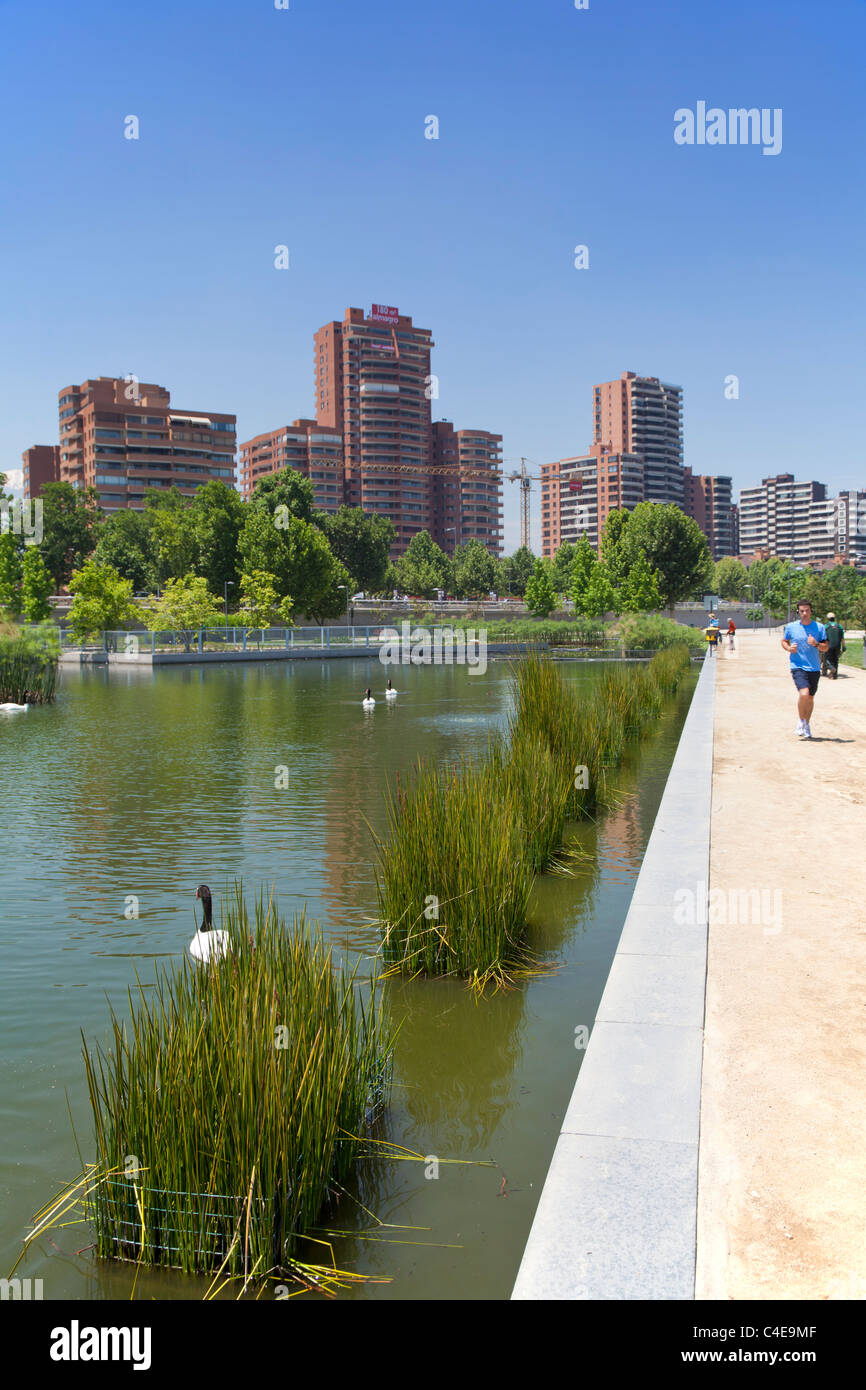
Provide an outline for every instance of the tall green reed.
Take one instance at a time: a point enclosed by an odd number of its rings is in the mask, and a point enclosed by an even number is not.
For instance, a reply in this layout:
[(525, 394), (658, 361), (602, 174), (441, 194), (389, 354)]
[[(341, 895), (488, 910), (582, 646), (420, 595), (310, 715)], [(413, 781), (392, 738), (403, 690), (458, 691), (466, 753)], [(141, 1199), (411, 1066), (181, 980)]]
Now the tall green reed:
[(22, 630), (13, 628), (0, 634), (0, 702), (41, 704), (52, 701), (55, 695), (59, 656), (59, 645), (55, 630), (49, 623), (36, 627)]
[(259, 1276), (291, 1266), (298, 1238), (317, 1222), (330, 1193), (348, 1179), (362, 1142), (365, 1118), (387, 1095), (392, 1040), (370, 983), (367, 1003), (351, 972), (334, 966), (330, 949), (300, 916), (287, 926), (272, 903), (256, 900), (252, 922), (240, 889), (224, 909), (222, 925), (232, 941), (230, 954), (217, 963), (199, 967), (188, 958), (158, 972), (154, 989), (130, 995), (131, 1023), (121, 1022), (112, 1010), (110, 1047), (83, 1047), (100, 1177), (89, 1198), (98, 1254), (178, 1267), (186, 1272), (222, 1268), (227, 1275)]

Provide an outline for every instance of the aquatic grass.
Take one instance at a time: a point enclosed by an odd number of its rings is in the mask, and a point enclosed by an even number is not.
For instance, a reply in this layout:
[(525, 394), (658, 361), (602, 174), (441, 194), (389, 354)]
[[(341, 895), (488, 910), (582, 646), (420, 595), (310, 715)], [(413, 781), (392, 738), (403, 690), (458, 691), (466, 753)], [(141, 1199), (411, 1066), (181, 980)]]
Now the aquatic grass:
[(49, 623), (22, 630), (8, 623), (0, 637), (0, 702), (40, 704), (52, 701), (55, 695), (60, 649), (55, 628)]
[(377, 892), (384, 962), (390, 967), (413, 974), (464, 975), (479, 988), (492, 981), (507, 983), (521, 962), (526, 909), (534, 873), (523, 852), (521, 805), (518, 787), (499, 778), (494, 761), (463, 759), (457, 767), (437, 768), (421, 758), (410, 780), (385, 795), (390, 835), (386, 843), (374, 835), (378, 851)]
[(607, 671), (590, 692), (565, 680), (556, 662), (536, 649), (514, 666), (514, 707), (506, 736), (492, 739), (486, 758), (443, 769), (421, 760), (409, 782), (386, 794), (388, 837), (376, 837), (378, 910), (384, 960), (390, 969), (415, 974), (466, 976), (475, 989), (505, 985), (536, 967), (525, 945), (526, 911), (535, 874), (558, 865), (568, 821), (592, 817), (614, 801), (608, 773), (620, 762), (627, 744), (659, 710), (689, 664), (689, 650), (684, 646), (659, 653), (647, 666)]
[(153, 989), (129, 994), (131, 1022), (126, 1025), (112, 1012), (109, 1048), (83, 1046), (99, 1173), (88, 1203), (99, 1255), (252, 1278), (291, 1267), (298, 1239), (318, 1221), (331, 1191), (350, 1176), (369, 1114), (387, 1098), (392, 1041), (370, 983), (367, 1004), (352, 972), (334, 965), (330, 949), (301, 916), (286, 925), (272, 902), (256, 901), (252, 921), (240, 889), (222, 913), (232, 952), (218, 963), (201, 968), (188, 959), (159, 970)]

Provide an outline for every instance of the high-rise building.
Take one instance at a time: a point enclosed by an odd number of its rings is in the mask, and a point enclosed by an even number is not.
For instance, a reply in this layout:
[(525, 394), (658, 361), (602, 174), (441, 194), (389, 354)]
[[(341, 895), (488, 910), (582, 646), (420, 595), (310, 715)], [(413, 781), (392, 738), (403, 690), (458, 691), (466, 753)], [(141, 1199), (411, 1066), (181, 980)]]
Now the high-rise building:
[[(792, 474), (784, 473), (763, 479), (760, 486), (741, 490), (739, 501), (740, 535), (740, 553), (747, 555), (776, 555), (788, 558), (797, 563), (808, 564), (812, 552), (813, 505), (827, 500), (827, 485), (816, 481), (796, 482)], [(819, 528), (824, 509), (820, 508), (817, 515)]]
[(620, 379), (593, 386), (593, 443), (607, 445), (614, 454), (636, 454), (643, 460), (645, 500), (684, 505), (682, 404), (682, 388), (662, 382), (656, 377), (640, 377), (632, 372), (622, 372)]
[(734, 507), (732, 501), (732, 480), (730, 476), (694, 475), (689, 467), (684, 472), (684, 511), (695, 520), (708, 539), (713, 560), (737, 554)]
[(315, 505), (320, 510), (335, 511), (344, 503), (344, 475), (341, 436), (330, 428), (308, 419), (297, 419), (292, 424), (243, 442), (239, 447), (241, 490), (244, 500), (248, 500), (256, 484), (264, 477), (288, 467), (296, 470), (311, 480), (315, 494)]
[(174, 485), (188, 498), (206, 482), (217, 479), (233, 487), (236, 432), (236, 416), (223, 413), (179, 410), (170, 406), (170, 393), (161, 386), (108, 377), (101, 377), (65, 387), (59, 394), (60, 458), (60, 480), (69, 482), (75, 487), (96, 486), (106, 514), (122, 508), (143, 509), (147, 496)]
[(826, 484), (814, 481), (797, 482), (791, 473), (764, 478), (760, 486), (741, 490), (739, 503), (740, 523), (739, 551), (744, 558), (776, 556), (819, 569), (850, 563), (860, 569), (866, 568), (866, 491), (844, 491), (837, 497), (828, 497)]
[(477, 539), (493, 554), (499, 556), (502, 548), (502, 519), (501, 436), (486, 431), (469, 429), (455, 430), (451, 422), (443, 420), (433, 423), (433, 455), (431, 536), (447, 554), (453, 554), (456, 545), (465, 545), (470, 539)]
[(22, 494), (24, 499), (34, 499), (39, 497), (44, 483), (60, 481), (60, 451), (58, 445), (34, 445), (23, 452), (23, 481)]
[(368, 317), (358, 308), (347, 308), (343, 321), (325, 324), (315, 335), (316, 406), (318, 423), (343, 436), (346, 502), (368, 513), (390, 517), (398, 533), (391, 555), (402, 555), (414, 534), (423, 529), (432, 530), (432, 499), (430, 481), (433, 447), (432, 441), (430, 352), (433, 345), (431, 331), (414, 326), (411, 317), (400, 315), (396, 308), (374, 304)]
[(594, 548), (598, 548), (600, 536), (611, 510), (631, 510), (644, 498), (644, 464), (637, 454), (617, 452), (607, 445), (597, 443), (592, 445), (586, 455), (567, 458), (542, 466), (541, 500), (542, 510), (542, 554), (551, 559), (563, 543), (575, 543), (585, 532)]

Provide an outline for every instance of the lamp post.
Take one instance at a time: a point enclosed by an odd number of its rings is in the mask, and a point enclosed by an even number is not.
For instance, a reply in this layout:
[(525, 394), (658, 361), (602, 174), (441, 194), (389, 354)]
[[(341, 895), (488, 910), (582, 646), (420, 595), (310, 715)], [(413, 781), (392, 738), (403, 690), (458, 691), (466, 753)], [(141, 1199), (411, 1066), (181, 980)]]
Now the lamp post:
[(341, 584), (336, 587), (345, 591), (347, 595), (347, 608), (346, 612), (347, 618), (347, 628), (350, 628), (351, 624), (349, 622), (349, 595), (348, 586)]
[(225, 618), (225, 628), (227, 633), (228, 620), (227, 591), (228, 587), (235, 587), (235, 583), (231, 581), (227, 581), (224, 585), (224, 596)]

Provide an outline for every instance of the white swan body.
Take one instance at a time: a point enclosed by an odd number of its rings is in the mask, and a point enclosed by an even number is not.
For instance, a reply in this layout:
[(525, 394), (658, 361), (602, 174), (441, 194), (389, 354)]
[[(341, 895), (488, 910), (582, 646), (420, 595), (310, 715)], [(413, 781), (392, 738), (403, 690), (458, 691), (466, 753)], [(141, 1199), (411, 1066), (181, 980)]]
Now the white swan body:
[(386, 699), (396, 699), (398, 692), (394, 689), (386, 689), (385, 694)]
[(205, 931), (197, 930), (195, 935), (189, 947), (190, 955), (197, 961), (204, 963), (219, 960), (229, 952), (229, 933), (223, 930), (209, 930)]
[(29, 708), (29, 703), (22, 704), (24, 705), (8, 702), (0, 704), (0, 711), (11, 712), (27, 712)]
[(366, 709), (372, 709), (375, 705), (376, 701), (373, 697), (367, 698), (365, 697), (362, 701), (362, 707)]

